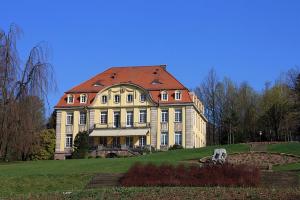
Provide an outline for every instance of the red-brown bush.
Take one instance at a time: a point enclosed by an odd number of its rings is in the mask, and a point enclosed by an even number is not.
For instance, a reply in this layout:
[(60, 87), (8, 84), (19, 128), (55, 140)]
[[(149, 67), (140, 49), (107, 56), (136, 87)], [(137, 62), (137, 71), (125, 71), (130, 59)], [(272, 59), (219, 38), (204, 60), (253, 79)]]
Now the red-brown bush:
[(135, 186), (245, 186), (257, 186), (260, 181), (260, 169), (245, 165), (233, 165), (229, 164), (200, 167), (196, 166), (188, 166), (180, 165), (176, 166), (165, 164), (158, 166), (152, 164), (148, 164), (144, 165), (137, 163), (129, 169), (129, 170), (123, 177), (120, 181), (122, 186), (128, 187)]

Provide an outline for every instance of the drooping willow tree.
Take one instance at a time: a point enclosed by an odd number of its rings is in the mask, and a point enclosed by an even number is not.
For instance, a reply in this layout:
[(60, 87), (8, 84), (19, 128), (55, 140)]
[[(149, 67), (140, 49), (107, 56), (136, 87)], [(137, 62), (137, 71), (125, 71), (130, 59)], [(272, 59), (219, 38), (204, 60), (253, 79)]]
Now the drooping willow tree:
[(47, 96), (48, 92), (56, 88), (53, 69), (52, 65), (48, 62), (47, 49), (43, 43), (38, 44), (32, 48), (26, 61), (23, 65), (17, 51), (17, 41), (20, 37), (21, 31), (16, 25), (12, 24), (7, 32), (0, 29), (0, 159), (5, 160), (28, 160), (33, 155), (38, 144), (38, 135), (43, 128), (44, 124), (44, 104), (47, 100)]

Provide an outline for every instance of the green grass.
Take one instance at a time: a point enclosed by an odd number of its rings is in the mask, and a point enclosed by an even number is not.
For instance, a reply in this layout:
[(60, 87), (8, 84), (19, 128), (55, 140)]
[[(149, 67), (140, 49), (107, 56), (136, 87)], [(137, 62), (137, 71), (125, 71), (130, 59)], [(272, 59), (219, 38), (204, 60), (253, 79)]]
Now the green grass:
[[(129, 169), (131, 165), (137, 162), (151, 162), (156, 164), (167, 163), (176, 164), (180, 161), (194, 159), (199, 159), (206, 156), (212, 155), (213, 151), (216, 146), (207, 147), (198, 149), (187, 149), (155, 153), (137, 157), (129, 158), (105, 159), (84, 159), (57, 161), (53, 160), (45, 161), (34, 161), (22, 162), (6, 163), (0, 164), (0, 197), (7, 196), (14, 196), (20, 194), (37, 193), (82, 190), (93, 175), (97, 173), (118, 173), (125, 172)], [(228, 153), (241, 152), (249, 151), (249, 146), (244, 144), (236, 144), (238, 145), (223, 146), (221, 147), (227, 149)]]
[[(293, 143), (275, 144), (268, 145), (268, 151), (272, 152), (283, 153), (292, 154), (300, 156), (300, 143), (298, 142), (293, 142)], [(273, 167), (274, 171), (287, 171), (296, 170), (298, 171), (299, 179), (300, 181), (300, 163), (291, 163), (293, 164), (289, 164), (277, 166)]]
[[(94, 175), (98, 173), (119, 173), (126, 172), (133, 163), (140, 162), (145, 163), (150, 162), (157, 164), (168, 163), (177, 164), (181, 161), (196, 159), (212, 155), (213, 151), (217, 146), (208, 147), (197, 149), (187, 149), (155, 153), (137, 157), (128, 158), (106, 159), (85, 159), (56, 161), (52, 160), (46, 161), (14, 162), (12, 163), (0, 163), (0, 197), (15, 197), (21, 195), (28, 195), (30, 194), (39, 195), (60, 194), (67, 191), (76, 191), (80, 193), (85, 186)], [(286, 153), (300, 155), (300, 143), (290, 143), (286, 144), (278, 144), (268, 145), (268, 151), (273, 152)], [(228, 153), (241, 152), (249, 151), (249, 146), (245, 144), (238, 144), (236, 145), (227, 145), (221, 147), (227, 149)], [(295, 164), (284, 165), (275, 167), (274, 170), (284, 171), (287, 170), (300, 170), (300, 163)], [(122, 193), (127, 191), (123, 190)]]
[(268, 151), (273, 152), (284, 153), (298, 155), (300, 156), (300, 143), (298, 142), (294, 142), (292, 143), (276, 144), (272, 144), (267, 146)]

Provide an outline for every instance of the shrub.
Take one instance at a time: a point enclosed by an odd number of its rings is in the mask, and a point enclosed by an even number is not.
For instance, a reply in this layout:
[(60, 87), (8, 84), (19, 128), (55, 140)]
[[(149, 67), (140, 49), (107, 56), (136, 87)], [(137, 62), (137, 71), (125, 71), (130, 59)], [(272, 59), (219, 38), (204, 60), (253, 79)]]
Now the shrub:
[(171, 150), (183, 149), (184, 148), (180, 145), (176, 145), (176, 144), (172, 146), (168, 149)]
[(191, 166), (187, 167), (183, 165), (176, 166), (165, 164), (158, 166), (151, 164), (144, 165), (137, 163), (129, 169), (129, 170), (120, 181), (121, 185), (126, 187), (137, 186), (245, 186), (257, 186), (260, 181), (260, 173), (259, 169), (250, 166), (242, 165), (233, 165), (229, 164), (200, 167), (196, 166)]
[(87, 132), (79, 132), (76, 136), (74, 142), (74, 152), (72, 154), (72, 158), (86, 158), (88, 154), (89, 146), (89, 136)]
[(55, 146), (55, 138), (56, 138), (54, 129), (46, 129), (42, 131), (39, 136), (39, 144), (37, 147), (36, 153), (32, 156), (32, 159), (35, 160), (47, 160), (52, 159), (54, 158)]

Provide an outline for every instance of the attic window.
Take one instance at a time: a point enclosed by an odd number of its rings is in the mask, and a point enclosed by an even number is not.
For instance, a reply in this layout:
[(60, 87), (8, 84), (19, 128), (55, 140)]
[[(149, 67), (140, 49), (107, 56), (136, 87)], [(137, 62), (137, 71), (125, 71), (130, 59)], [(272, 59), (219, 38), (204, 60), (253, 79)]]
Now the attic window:
[(181, 100), (181, 95), (182, 97), (181, 92), (182, 91), (177, 91), (179, 90), (175, 91), (175, 100)]
[(73, 95), (69, 94), (67, 97), (67, 103), (70, 104), (74, 103), (74, 99)]
[(116, 73), (114, 73), (109, 77), (113, 79), (116, 77)]
[(103, 84), (99, 81), (96, 82), (92, 85), (95, 87), (103, 86)]
[(162, 84), (158, 79), (154, 79), (151, 84), (153, 85)]
[(163, 101), (167, 101), (168, 99), (168, 95), (167, 91), (162, 91), (161, 94), (161, 100)]
[(156, 70), (152, 73), (154, 74), (158, 74), (159, 69), (154, 69)]
[(80, 103), (86, 103), (87, 101), (87, 95), (85, 94), (81, 94), (80, 97)]

